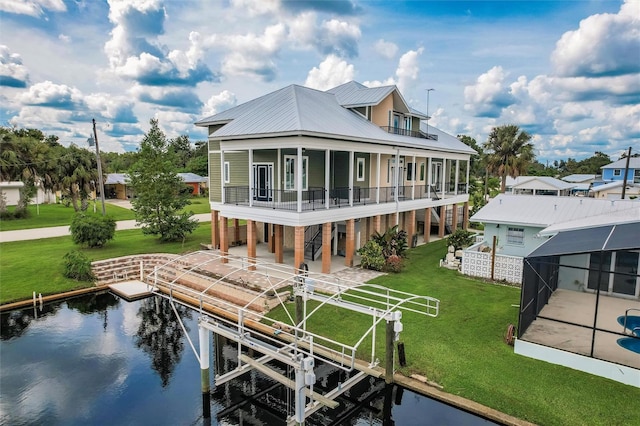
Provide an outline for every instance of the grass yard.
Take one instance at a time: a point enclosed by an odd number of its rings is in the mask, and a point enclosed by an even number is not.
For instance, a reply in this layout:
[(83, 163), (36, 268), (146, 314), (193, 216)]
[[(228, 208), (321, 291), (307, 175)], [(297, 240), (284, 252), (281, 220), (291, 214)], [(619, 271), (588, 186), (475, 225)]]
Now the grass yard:
[[(519, 297), (520, 292), (517, 288), (486, 283), (463, 276), (456, 272), (438, 267), (438, 260), (446, 250), (445, 242), (441, 241), (411, 249), (406, 269), (402, 273), (378, 277), (373, 283), (412, 293), (434, 297), (440, 299), (440, 314), (436, 319), (411, 313), (403, 314), (401, 339), (405, 344), (407, 366), (399, 370), (407, 376), (413, 373), (422, 374), (444, 386), (446, 392), (462, 396), (519, 418), (543, 425), (628, 425), (640, 418), (640, 406), (632, 401), (640, 401), (640, 389), (559, 366), (515, 355), (512, 348), (503, 342), (503, 335), (509, 323), (517, 324)], [(310, 323), (311, 330), (349, 344), (354, 344), (360, 336), (355, 330), (363, 332), (370, 326), (371, 318), (330, 307), (322, 309), (318, 317)], [(384, 342), (385, 324), (377, 329), (376, 355), (384, 367)], [(370, 360), (370, 345), (363, 344), (358, 357)], [(284, 320), (283, 312), (274, 312), (274, 316)]]
[[(77, 248), (70, 236), (29, 241), (8, 242), (0, 244), (1, 267), (0, 272), (0, 304), (32, 298), (32, 291), (48, 295), (93, 285), (76, 281), (63, 277), (63, 255)], [(200, 249), (200, 243), (210, 242), (211, 223), (202, 223), (185, 242), (159, 243), (158, 237), (143, 235), (140, 229), (117, 231), (114, 239), (100, 249), (81, 249), (92, 260), (97, 260), (134, 254), (151, 253), (182, 253)]]

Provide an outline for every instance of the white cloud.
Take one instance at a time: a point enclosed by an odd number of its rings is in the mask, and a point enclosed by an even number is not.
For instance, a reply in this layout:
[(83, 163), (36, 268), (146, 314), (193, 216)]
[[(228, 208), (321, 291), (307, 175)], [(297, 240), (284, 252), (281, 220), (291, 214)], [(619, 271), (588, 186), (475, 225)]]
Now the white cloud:
[(17, 100), (23, 104), (32, 105), (38, 105), (54, 107), (63, 107), (68, 108), (82, 103), (82, 94), (77, 88), (59, 84), (52, 83), (51, 81), (45, 81), (31, 86), (27, 91), (22, 93), (17, 96)]
[(411, 50), (402, 55), (395, 73), (397, 78), (397, 85), (401, 92), (407, 92), (412, 85), (417, 81), (419, 74), (418, 58), (423, 53), (424, 49), (422, 47), (416, 50)]
[(233, 7), (243, 12), (243, 13), (247, 13), (251, 16), (255, 16), (268, 14), (277, 12), (279, 10), (280, 2), (279, 0), (231, 0), (230, 2)]
[(20, 55), (15, 53), (11, 53), (8, 47), (4, 45), (0, 45), (0, 86), (17, 87), (25, 87), (29, 78), (29, 74), (27, 68), (22, 63), (22, 59)]
[(158, 119), (159, 125), (166, 135), (171, 138), (181, 135), (189, 134), (191, 132), (195, 130), (193, 124), (195, 120), (194, 115), (173, 111), (155, 111), (154, 117)]
[(44, 9), (56, 12), (63, 12), (67, 10), (63, 0), (0, 0), (0, 11), (9, 13), (27, 15), (37, 17), (44, 14)]
[(313, 12), (303, 12), (295, 17), (289, 25), (289, 32), (288, 39), (293, 45), (303, 49), (315, 49), (323, 55), (333, 54), (342, 57), (352, 58), (357, 56), (358, 52), (358, 43), (362, 34), (358, 25), (354, 23), (334, 19), (322, 21), (318, 26), (317, 21), (317, 15)]
[(636, 0), (627, 0), (617, 14), (595, 14), (581, 21), (578, 29), (564, 33), (551, 56), (557, 75), (570, 77), (587, 76), (607, 76), (634, 73), (640, 72), (640, 3)]
[(509, 85), (504, 81), (508, 75), (501, 66), (495, 66), (478, 77), (475, 84), (466, 86), (464, 90), (465, 106), (465, 110), (472, 112), (475, 116), (491, 117), (495, 117), (499, 116), (502, 109), (512, 104), (514, 100), (510, 92)]
[(354, 74), (354, 66), (341, 59), (335, 55), (328, 55), (325, 59), (318, 67), (314, 67), (309, 73), (305, 82), (305, 86), (320, 90), (327, 90), (349, 81), (353, 80)]
[(387, 59), (391, 59), (395, 56), (398, 51), (398, 47), (395, 43), (386, 41), (383, 39), (378, 39), (374, 45), (374, 49), (378, 54)]
[(205, 117), (213, 115), (228, 109), (237, 105), (236, 95), (226, 89), (218, 94), (210, 97), (205, 104), (202, 114)]

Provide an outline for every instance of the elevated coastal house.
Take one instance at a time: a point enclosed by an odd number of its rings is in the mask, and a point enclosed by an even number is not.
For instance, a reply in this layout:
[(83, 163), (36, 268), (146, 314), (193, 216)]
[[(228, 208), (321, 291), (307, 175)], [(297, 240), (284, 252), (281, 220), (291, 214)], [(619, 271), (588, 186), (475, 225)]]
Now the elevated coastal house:
[(255, 259), (257, 243), (267, 243), (277, 263), (283, 263), (283, 249), (293, 250), (295, 268), (308, 260), (322, 259), (322, 272), (330, 273), (331, 255), (343, 254), (347, 266), (352, 266), (355, 252), (373, 233), (397, 224), (408, 232), (412, 243), (417, 242), (418, 234), (428, 242), (432, 221), (440, 236), (460, 223), (466, 226), (468, 205), (469, 159), (474, 152), (456, 138), (430, 126), (422, 122), (427, 116), (409, 107), (396, 86), (368, 88), (354, 81), (324, 92), (295, 85), (291, 85), (197, 122), (198, 126), (207, 127), (209, 136), (209, 183), (212, 214), (212, 245), (227, 254), (229, 245), (234, 243), (227, 226), (228, 219), (247, 220), (247, 256)]

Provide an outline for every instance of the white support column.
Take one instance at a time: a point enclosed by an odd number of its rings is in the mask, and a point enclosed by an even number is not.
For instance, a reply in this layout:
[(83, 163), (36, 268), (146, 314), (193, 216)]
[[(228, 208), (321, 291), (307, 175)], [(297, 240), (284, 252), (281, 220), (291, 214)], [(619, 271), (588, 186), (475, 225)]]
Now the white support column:
[(377, 187), (376, 192), (376, 204), (379, 204), (380, 200), (380, 189), (381, 169), (380, 170), (381, 162), (381, 155), (379, 152), (377, 155), (377, 170), (376, 183)]
[(221, 147), (220, 152), (220, 156), (221, 178), (220, 184), (221, 190), (221, 201), (223, 205), (226, 201), (225, 192), (225, 171), (224, 152)]
[(412, 181), (412, 190), (411, 199), (415, 201), (415, 184), (417, 176), (418, 176), (416, 168), (417, 166), (416, 159), (416, 155), (412, 156), (412, 177), (411, 175)]
[(465, 193), (467, 194), (469, 193), (469, 189), (470, 165), (470, 160), (471, 159), (467, 160), (466, 175), (466, 188)]
[(353, 191), (354, 193), (353, 185), (353, 181), (354, 159), (354, 151), (349, 151), (349, 164), (348, 171), (349, 175), (348, 179), (349, 195), (349, 205), (353, 207)]
[(325, 199), (325, 208), (328, 209), (330, 208), (330, 151), (328, 148), (325, 152), (325, 195), (324, 193)]
[(443, 158), (443, 165), (441, 175), (442, 189), (442, 193), (441, 198), (443, 199), (445, 198), (447, 182), (446, 183), (447, 172), (446, 174), (447, 166), (447, 161), (449, 161), (445, 158)]
[(432, 157), (428, 157), (427, 176), (427, 194), (428, 198), (432, 198), (431, 194), (432, 178)]
[(454, 194), (457, 195), (458, 193), (459, 174), (459, 161), (460, 160), (456, 159), (455, 179), (455, 183)]
[(254, 194), (254, 183), (253, 160), (253, 149), (249, 149), (248, 152), (248, 171), (249, 195), (248, 193), (249, 199), (249, 206), (253, 206)]
[(276, 201), (279, 203), (281, 202), (282, 176), (281, 153), (281, 149), (279, 147), (277, 150), (277, 182), (275, 186), (277, 190), (277, 197)]
[(297, 150), (296, 163), (296, 172), (295, 176), (296, 180), (297, 198), (297, 212), (302, 212), (302, 185), (303, 181), (302, 176), (303, 166), (302, 147), (298, 146)]

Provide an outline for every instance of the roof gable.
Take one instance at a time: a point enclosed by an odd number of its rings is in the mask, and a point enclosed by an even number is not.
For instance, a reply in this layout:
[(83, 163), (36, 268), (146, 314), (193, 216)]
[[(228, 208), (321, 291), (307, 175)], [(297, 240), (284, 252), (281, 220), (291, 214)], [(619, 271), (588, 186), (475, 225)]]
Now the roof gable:
[[(626, 164), (627, 158), (623, 158), (607, 165), (601, 167), (601, 169), (622, 169), (626, 168)], [(629, 169), (640, 169), (640, 157), (630, 157), (629, 160)]]

